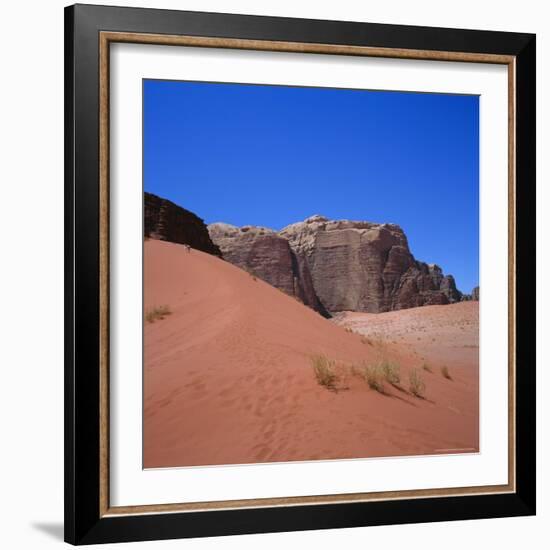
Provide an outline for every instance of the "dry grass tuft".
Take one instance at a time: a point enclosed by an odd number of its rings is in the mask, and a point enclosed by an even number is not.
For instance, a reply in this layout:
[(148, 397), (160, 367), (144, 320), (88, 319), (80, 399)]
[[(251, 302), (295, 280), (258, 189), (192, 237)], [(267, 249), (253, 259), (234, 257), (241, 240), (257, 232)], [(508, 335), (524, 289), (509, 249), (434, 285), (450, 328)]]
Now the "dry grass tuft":
[(383, 360), (380, 365), (380, 369), (385, 380), (390, 384), (395, 385), (399, 384), (400, 380), (400, 367), (397, 363), (393, 363), (387, 360)]
[(361, 343), (371, 345), (371, 346), (373, 345), (373, 341), (369, 338), (365, 336), (361, 336)]
[(153, 308), (148, 310), (145, 314), (145, 319), (148, 323), (152, 323), (158, 320), (163, 320), (166, 316), (171, 314), (172, 312), (166, 304), (161, 306), (157, 306)]
[(318, 355), (314, 355), (311, 359), (312, 364), (317, 381), (321, 385), (331, 390), (335, 390), (337, 386), (335, 386), (337, 378), (335, 371), (335, 361), (329, 359), (325, 356), (320, 354)]
[(443, 377), (449, 380), (452, 380), (452, 377), (447, 366), (443, 366), (442, 368), (441, 366), (441, 373)]
[(363, 368), (363, 376), (368, 385), (371, 389), (383, 394), (385, 393), (385, 391), (383, 382), (384, 378), (384, 374), (380, 365), (368, 365)]
[(419, 398), (425, 398), (425, 390), (426, 386), (424, 381), (419, 372), (418, 369), (413, 369), (409, 374), (409, 389), (411, 393), (415, 396)]
[(421, 368), (427, 372), (431, 373), (433, 372), (430, 366), (426, 363), (424, 363)]

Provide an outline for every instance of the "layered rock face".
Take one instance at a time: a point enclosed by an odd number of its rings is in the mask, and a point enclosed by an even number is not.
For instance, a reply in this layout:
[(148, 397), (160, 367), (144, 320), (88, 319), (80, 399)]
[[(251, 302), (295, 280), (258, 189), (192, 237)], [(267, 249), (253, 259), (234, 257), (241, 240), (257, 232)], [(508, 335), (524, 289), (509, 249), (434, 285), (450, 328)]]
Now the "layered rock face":
[(208, 229), (213, 242), (219, 246), (225, 259), (242, 268), (250, 270), (274, 286), (297, 298), (324, 315), (345, 311), (381, 312), (427, 305), (451, 303), (462, 299), (452, 276), (443, 274), (441, 268), (415, 260), (410, 252), (405, 234), (399, 226), (347, 220), (335, 221), (317, 215), (286, 227), (278, 233), (266, 228), (247, 226), (240, 228), (226, 224), (211, 224)]
[(264, 227), (244, 226), (240, 228), (226, 223), (217, 223), (208, 225), (208, 231), (213, 241), (220, 249), (224, 259), (260, 278), (286, 293), (297, 298), (304, 303), (324, 315), (329, 315), (319, 301), (314, 290), (312, 279), (307, 265), (300, 263), (288, 240), (270, 229)]
[(191, 212), (167, 200), (150, 193), (144, 192), (144, 234), (145, 238), (151, 238), (189, 245), (193, 248), (221, 257), (220, 249), (212, 241), (203, 220)]

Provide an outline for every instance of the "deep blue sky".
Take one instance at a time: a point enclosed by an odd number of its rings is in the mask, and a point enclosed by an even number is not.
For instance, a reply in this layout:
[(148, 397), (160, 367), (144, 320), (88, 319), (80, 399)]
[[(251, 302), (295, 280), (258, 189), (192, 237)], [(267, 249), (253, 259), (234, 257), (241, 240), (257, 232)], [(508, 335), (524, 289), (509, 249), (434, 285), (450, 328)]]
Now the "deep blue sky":
[(479, 104), (477, 96), (410, 93), (146, 80), (144, 84), (144, 188), (192, 211), (209, 223), (222, 221), (236, 225), (262, 225), (276, 229), (318, 213), (334, 219), (349, 219), (399, 223), (408, 237), (411, 250), (417, 259), (441, 265), (445, 273), (454, 274), (459, 289), (467, 293), (478, 284), (479, 134)]

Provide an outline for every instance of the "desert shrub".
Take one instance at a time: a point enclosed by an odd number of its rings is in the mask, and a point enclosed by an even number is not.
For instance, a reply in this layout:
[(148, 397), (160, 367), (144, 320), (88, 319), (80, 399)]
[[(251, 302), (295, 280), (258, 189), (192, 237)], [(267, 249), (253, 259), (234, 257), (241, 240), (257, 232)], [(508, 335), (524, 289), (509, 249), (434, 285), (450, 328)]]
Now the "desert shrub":
[(145, 320), (151, 324), (157, 320), (161, 320), (172, 313), (167, 305), (163, 305), (161, 306), (157, 306), (148, 310), (145, 314)]
[(383, 382), (384, 378), (384, 374), (382, 370), (380, 365), (366, 365), (363, 370), (363, 375), (365, 380), (370, 388), (380, 393), (384, 393), (384, 386)]
[(373, 345), (373, 341), (369, 338), (365, 336), (361, 336), (361, 343), (371, 345), (371, 346)]
[(350, 327), (345, 327), (345, 332), (350, 333), (354, 333), (353, 329)]
[(334, 391), (337, 378), (335, 371), (335, 362), (320, 354), (321, 355), (314, 355), (311, 359), (312, 364), (317, 382), (321, 385)]
[(387, 382), (393, 385), (399, 384), (400, 380), (400, 366), (385, 359), (380, 366), (381, 371), (384, 378)]
[(426, 363), (424, 363), (421, 368), (427, 372), (432, 373), (432, 370), (430, 366)]
[(425, 383), (417, 369), (413, 369), (409, 374), (409, 389), (411, 393), (415, 396), (420, 398), (424, 398), (425, 394)]
[(441, 369), (441, 373), (445, 379), (452, 380), (449, 370), (447, 366), (442, 366)]

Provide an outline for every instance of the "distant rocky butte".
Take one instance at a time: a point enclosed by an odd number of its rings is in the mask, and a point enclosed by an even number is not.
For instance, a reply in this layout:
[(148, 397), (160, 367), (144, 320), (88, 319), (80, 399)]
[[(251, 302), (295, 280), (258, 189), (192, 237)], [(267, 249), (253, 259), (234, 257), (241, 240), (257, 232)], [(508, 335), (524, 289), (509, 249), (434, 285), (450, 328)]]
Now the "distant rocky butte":
[(471, 294), (463, 293), (461, 299), (463, 301), (479, 301), (479, 286), (477, 286), (472, 289)]
[(194, 248), (214, 255), (221, 256), (221, 252), (218, 246), (212, 242), (204, 221), (193, 213), (168, 200), (150, 193), (144, 192), (144, 234), (145, 238), (151, 238), (189, 245)]
[(326, 316), (343, 311), (382, 312), (426, 305), (445, 304), (461, 301), (462, 295), (457, 289), (452, 275), (444, 275), (440, 267), (415, 260), (409, 249), (407, 239), (402, 229), (397, 225), (344, 220), (332, 221), (318, 214), (300, 222), (292, 224), (277, 232), (264, 227), (249, 226), (237, 227), (223, 223), (208, 224), (208, 231), (213, 242), (221, 251), (224, 259), (254, 274)]

